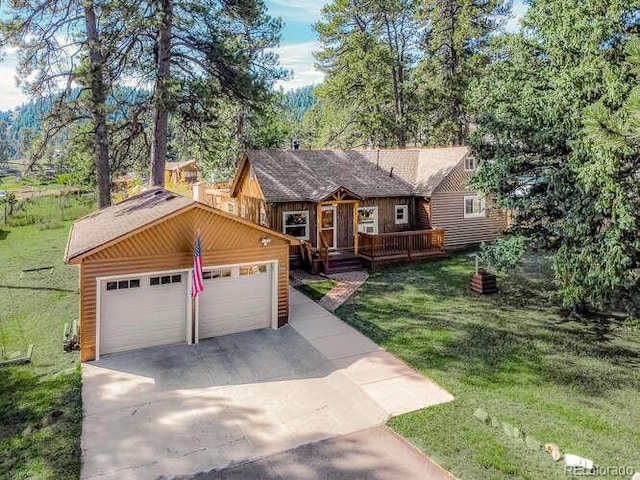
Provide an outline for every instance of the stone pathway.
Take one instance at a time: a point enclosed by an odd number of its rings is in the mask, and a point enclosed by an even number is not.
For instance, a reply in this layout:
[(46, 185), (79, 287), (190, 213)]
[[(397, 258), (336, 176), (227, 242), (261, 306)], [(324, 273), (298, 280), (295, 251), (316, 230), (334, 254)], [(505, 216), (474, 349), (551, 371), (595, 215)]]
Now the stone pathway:
[(345, 302), (368, 278), (368, 273), (365, 271), (359, 271), (340, 273), (325, 275), (313, 275), (303, 270), (292, 270), (290, 273), (290, 286), (295, 287), (307, 283), (329, 279), (333, 280), (337, 283), (335, 287), (326, 294), (318, 303), (328, 311), (333, 312)]
[(328, 277), (337, 282), (337, 285), (324, 296), (318, 303), (323, 307), (332, 312), (342, 305), (361, 285), (365, 283), (368, 278), (368, 273), (365, 271), (357, 271), (353, 272), (350, 272), (328, 275)]

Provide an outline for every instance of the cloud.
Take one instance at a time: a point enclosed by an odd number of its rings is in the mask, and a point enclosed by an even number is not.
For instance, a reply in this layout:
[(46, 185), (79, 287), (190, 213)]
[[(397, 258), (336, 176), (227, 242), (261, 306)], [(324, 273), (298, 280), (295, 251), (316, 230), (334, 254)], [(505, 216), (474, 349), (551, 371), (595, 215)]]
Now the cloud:
[(10, 110), (21, 104), (26, 102), (27, 100), (20, 87), (16, 86), (16, 68), (17, 60), (14, 54), (7, 54), (4, 59), (0, 63), (0, 110)]
[(276, 87), (281, 87), (285, 90), (291, 90), (308, 85), (322, 83), (325, 74), (315, 69), (314, 64), (315, 60), (313, 56), (313, 52), (319, 50), (319, 44), (315, 41), (310, 41), (285, 45), (272, 50), (280, 56), (280, 63), (283, 68), (293, 71), (293, 75), (289, 80), (276, 82)]
[(267, 5), (269, 14), (277, 17), (281, 17), (286, 21), (302, 21), (311, 24), (319, 20), (322, 7), (327, 3), (326, 0), (267, 0)]
[(509, 19), (505, 26), (505, 30), (512, 33), (520, 31), (520, 25), (519, 23), (526, 13), (528, 9), (528, 5), (521, 0), (515, 0), (512, 7), (512, 12), (513, 18)]

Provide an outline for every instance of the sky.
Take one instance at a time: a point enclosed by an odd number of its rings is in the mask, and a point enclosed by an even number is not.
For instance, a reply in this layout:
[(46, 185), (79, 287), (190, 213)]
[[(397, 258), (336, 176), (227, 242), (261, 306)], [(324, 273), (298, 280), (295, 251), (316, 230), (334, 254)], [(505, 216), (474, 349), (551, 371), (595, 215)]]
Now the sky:
[[(323, 75), (314, 68), (313, 52), (320, 48), (312, 25), (320, 20), (321, 8), (330, 0), (264, 0), (271, 16), (282, 18), (284, 24), (281, 45), (274, 50), (280, 57), (281, 66), (286, 69), (292, 71), (291, 78), (275, 85), (289, 90), (308, 85), (322, 83)], [(27, 101), (27, 99), (16, 84), (15, 74), (16, 64), (16, 51), (5, 51), (0, 62), (0, 110), (9, 110)], [(506, 26), (507, 31), (514, 31), (518, 29), (518, 20), (525, 14), (527, 7), (522, 0), (514, 0), (513, 9), (513, 17)]]

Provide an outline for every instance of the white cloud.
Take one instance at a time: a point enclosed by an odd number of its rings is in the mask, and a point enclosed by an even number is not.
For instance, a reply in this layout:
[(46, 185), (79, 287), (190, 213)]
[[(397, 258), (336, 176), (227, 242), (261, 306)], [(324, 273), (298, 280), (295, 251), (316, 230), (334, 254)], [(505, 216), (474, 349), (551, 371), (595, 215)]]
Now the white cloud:
[(288, 21), (302, 21), (308, 23), (312, 23), (319, 20), (322, 8), (329, 0), (270, 0), (268, 3), (269, 14), (282, 17)]
[(276, 87), (281, 87), (285, 90), (291, 90), (308, 85), (322, 83), (325, 74), (315, 69), (314, 64), (315, 60), (313, 56), (313, 52), (319, 50), (319, 44), (314, 41), (300, 43), (288, 44), (272, 50), (280, 56), (280, 63), (283, 68), (293, 71), (292, 78), (288, 80), (277, 82)]
[(526, 13), (528, 9), (528, 5), (521, 1), (514, 1), (512, 8), (512, 13), (513, 17), (506, 23), (505, 28), (506, 32), (518, 32), (521, 28), (519, 23)]
[(26, 102), (27, 100), (20, 87), (16, 85), (16, 60), (15, 55), (11, 54), (6, 56), (0, 63), (0, 110), (10, 110), (21, 104)]

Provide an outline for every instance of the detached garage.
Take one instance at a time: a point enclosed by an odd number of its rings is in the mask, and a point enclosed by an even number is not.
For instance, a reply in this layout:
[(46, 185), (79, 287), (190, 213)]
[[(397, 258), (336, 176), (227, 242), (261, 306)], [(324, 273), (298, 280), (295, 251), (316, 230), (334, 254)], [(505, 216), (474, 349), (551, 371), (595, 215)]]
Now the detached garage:
[[(96, 360), (100, 355), (160, 345), (197, 342), (201, 339), (261, 328), (278, 328), (288, 322), (288, 270), (289, 246), (298, 240), (160, 188), (155, 188), (120, 203), (78, 220), (71, 229), (65, 257), (66, 262), (80, 267), (80, 331), (81, 361)], [(197, 234), (200, 239), (203, 268), (202, 275), (204, 289), (193, 301), (191, 297), (194, 246)]]

